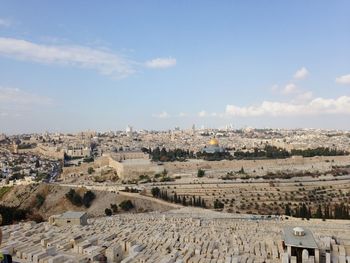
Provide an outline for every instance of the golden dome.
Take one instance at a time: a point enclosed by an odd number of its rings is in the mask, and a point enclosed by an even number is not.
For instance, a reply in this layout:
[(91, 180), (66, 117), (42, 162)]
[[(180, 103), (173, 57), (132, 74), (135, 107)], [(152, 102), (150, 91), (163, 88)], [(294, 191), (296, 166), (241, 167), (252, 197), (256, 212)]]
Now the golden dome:
[(219, 141), (215, 138), (213, 138), (209, 141), (209, 145), (214, 146), (218, 146), (219, 145)]

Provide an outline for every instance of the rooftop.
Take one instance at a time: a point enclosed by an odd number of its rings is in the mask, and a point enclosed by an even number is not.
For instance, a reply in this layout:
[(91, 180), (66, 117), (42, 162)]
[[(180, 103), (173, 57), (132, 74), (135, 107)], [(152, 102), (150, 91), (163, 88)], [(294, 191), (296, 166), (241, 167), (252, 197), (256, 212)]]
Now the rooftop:
[(284, 239), (285, 245), (289, 246), (305, 248), (313, 248), (317, 249), (318, 247), (316, 242), (312, 233), (309, 229), (303, 228), (302, 230), (304, 231), (304, 235), (300, 236), (296, 236), (294, 233), (293, 227), (286, 227), (283, 229), (284, 235)]
[(80, 218), (85, 214), (87, 213), (83, 212), (78, 212), (68, 211), (64, 213), (59, 217), (62, 218), (68, 218), (66, 219), (71, 218), (69, 219), (76, 218)]

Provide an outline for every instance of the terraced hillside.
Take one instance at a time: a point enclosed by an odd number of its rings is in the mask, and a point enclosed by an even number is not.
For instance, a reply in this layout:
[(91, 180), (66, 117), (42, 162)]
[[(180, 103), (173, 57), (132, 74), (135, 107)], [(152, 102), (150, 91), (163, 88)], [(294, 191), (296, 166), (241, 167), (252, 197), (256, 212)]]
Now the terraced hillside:
[[(162, 193), (166, 192), (168, 200), (172, 202), (174, 196), (183, 203), (189, 205), (199, 198), (204, 201), (207, 208), (221, 208), (225, 211), (237, 213), (270, 214), (285, 214), (289, 208), (291, 214), (295, 214), (297, 209), (302, 207), (303, 203), (311, 213), (311, 216), (317, 213), (317, 209), (320, 207), (323, 216), (326, 210), (331, 210), (330, 213), (334, 213), (335, 207), (343, 203), (347, 210), (350, 202), (350, 179), (336, 179), (328, 181), (300, 182), (250, 182), (242, 183), (232, 182), (205, 184), (187, 184), (175, 185), (177, 184), (157, 186)], [(182, 202), (184, 197), (187, 202)], [(151, 195), (151, 190), (147, 193)]]

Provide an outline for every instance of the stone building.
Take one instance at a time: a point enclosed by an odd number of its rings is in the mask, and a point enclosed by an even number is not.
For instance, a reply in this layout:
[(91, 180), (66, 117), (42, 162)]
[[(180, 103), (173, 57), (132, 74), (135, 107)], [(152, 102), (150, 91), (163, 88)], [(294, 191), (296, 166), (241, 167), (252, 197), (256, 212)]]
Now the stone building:
[(164, 168), (159, 166), (151, 161), (148, 155), (141, 152), (121, 152), (119, 153), (107, 154), (101, 157), (95, 162), (98, 166), (102, 167), (104, 166), (108, 166), (112, 168), (116, 171), (119, 178), (128, 180), (129, 179), (134, 179), (139, 178), (140, 175), (153, 175), (162, 171)]
[(49, 219), (49, 223), (53, 225), (59, 226), (74, 225), (87, 225), (87, 214), (84, 212), (76, 212), (68, 211), (60, 215), (55, 215), (50, 217)]
[(284, 231), (284, 245), (287, 249), (287, 253), (281, 262), (285, 263), (320, 263), (320, 252), (317, 244), (311, 231), (300, 227), (285, 227), (283, 233)]

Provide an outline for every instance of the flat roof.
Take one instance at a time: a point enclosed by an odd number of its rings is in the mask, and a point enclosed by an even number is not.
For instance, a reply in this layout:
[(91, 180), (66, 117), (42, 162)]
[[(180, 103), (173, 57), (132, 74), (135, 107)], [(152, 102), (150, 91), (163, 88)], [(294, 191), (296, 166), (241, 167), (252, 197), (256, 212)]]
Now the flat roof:
[(312, 248), (317, 249), (318, 247), (316, 242), (312, 233), (309, 229), (303, 228), (304, 230), (305, 235), (301, 236), (295, 236), (294, 233), (293, 228), (295, 227), (286, 227), (283, 229), (284, 235), (284, 239), (285, 245), (289, 246), (305, 248)]
[(81, 218), (84, 214), (85, 216), (86, 212), (78, 212), (68, 211), (64, 213), (58, 218), (65, 218), (67, 219), (72, 218), (70, 219), (75, 218)]

